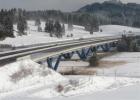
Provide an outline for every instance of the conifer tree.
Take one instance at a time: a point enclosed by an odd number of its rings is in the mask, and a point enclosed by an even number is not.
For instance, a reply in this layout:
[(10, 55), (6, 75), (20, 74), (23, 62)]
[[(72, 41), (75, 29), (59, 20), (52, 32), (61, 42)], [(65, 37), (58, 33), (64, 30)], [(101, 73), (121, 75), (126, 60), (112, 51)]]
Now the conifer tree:
[(65, 32), (65, 25), (63, 23), (62, 28), (62, 33), (64, 36)]
[(0, 38), (10, 37), (14, 37), (13, 30), (13, 19), (12, 21), (13, 16), (10, 10), (9, 11), (5, 10), (2, 9), (0, 12)]
[(26, 35), (25, 31), (27, 28), (27, 24), (26, 19), (23, 15), (22, 13), (19, 13), (17, 27), (20, 37), (22, 35)]
[(46, 22), (45, 27), (45, 32), (46, 32), (50, 33), (50, 37), (53, 37), (54, 29), (53, 21), (50, 21), (50, 20)]
[(41, 24), (41, 22), (39, 18), (38, 17), (35, 21), (35, 26), (40, 26)]
[(62, 30), (61, 25), (59, 21), (56, 21), (54, 25), (55, 31), (55, 33), (56, 37), (61, 38), (62, 36)]

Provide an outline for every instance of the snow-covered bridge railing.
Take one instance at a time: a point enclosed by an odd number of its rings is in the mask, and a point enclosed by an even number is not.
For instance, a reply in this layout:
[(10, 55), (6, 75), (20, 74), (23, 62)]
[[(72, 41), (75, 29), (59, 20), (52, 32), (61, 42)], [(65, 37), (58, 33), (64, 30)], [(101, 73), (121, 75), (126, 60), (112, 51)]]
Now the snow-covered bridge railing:
[(12, 45), (6, 44), (0, 44), (0, 52), (2, 52), (6, 50), (11, 50), (12, 49)]
[(0, 48), (12, 48), (12, 45), (6, 44), (0, 44)]

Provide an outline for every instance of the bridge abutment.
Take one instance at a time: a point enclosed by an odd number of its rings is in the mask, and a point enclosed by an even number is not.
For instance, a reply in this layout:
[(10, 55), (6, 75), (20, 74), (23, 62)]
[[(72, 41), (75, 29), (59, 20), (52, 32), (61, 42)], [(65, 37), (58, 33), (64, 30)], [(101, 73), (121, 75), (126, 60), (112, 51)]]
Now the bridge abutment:
[(97, 53), (95, 52), (92, 56), (91, 58), (90, 56), (89, 62), (90, 66), (94, 67), (97, 66), (98, 66), (99, 62), (98, 64), (99, 59)]

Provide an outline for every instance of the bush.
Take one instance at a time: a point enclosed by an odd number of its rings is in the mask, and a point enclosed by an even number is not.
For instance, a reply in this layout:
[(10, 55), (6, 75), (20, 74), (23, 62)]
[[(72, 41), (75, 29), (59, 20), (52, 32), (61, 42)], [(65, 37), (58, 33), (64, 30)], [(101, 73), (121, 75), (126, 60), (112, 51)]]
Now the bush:
[(56, 86), (56, 91), (58, 92), (62, 92), (64, 90), (64, 86), (60, 84)]
[(26, 77), (32, 74), (32, 69), (27, 69), (21, 68), (21, 69), (10, 76), (12, 81), (16, 83), (16, 82), (21, 80), (21, 79)]

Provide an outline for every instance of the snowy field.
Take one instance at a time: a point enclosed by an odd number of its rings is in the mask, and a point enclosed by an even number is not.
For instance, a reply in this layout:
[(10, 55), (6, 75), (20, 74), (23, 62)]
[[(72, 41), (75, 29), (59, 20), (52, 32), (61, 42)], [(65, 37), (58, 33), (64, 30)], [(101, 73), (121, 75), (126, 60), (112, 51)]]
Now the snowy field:
[[(71, 31), (68, 30), (67, 24), (65, 24), (65, 28), (66, 32), (64, 36), (62, 37), (64, 38), (59, 39), (55, 37), (49, 37), (49, 33), (42, 32), (38, 32), (37, 30), (37, 26), (35, 26), (35, 22), (33, 21), (28, 21), (28, 26), (27, 35), (23, 36), (18, 36), (18, 33), (16, 32), (14, 32), (14, 36), (15, 34), (16, 38), (6, 38), (5, 40), (1, 41), (0, 40), (0, 44), (9, 44), (16, 47), (21, 46), (31, 45), (36, 44), (46, 43), (58, 41), (70, 40), (82, 38), (96, 37), (107, 36), (113, 35), (122, 34), (129, 32), (140, 32), (140, 29), (136, 28), (129, 27), (125, 26), (113, 25), (104, 25), (99, 27), (102, 32), (94, 32), (93, 36), (92, 34), (91, 36), (88, 31), (85, 31), (84, 27), (75, 25), (74, 26), (73, 30)], [(42, 29), (44, 30), (45, 26), (45, 22), (42, 21), (41, 24)], [(14, 30), (18, 31), (17, 30), (16, 25), (14, 25)], [(72, 35), (70, 34), (73, 34), (73, 37), (68, 37), (68, 36)]]
[(140, 78), (140, 55), (139, 51), (138, 53), (131, 52), (127, 53), (128, 52), (124, 53), (121, 53), (105, 58), (102, 59), (101, 62), (109, 62), (116, 63), (114, 62), (118, 63), (120, 62), (119, 66), (118, 64), (115, 65), (114, 63), (113, 67), (110, 67), (109, 63), (106, 67), (107, 68), (98, 69), (97, 67), (97, 74), (100, 75), (108, 76), (112, 76), (115, 75), (113, 76), (127, 77), (131, 77)]

